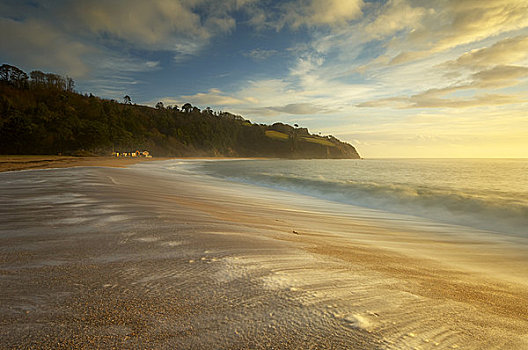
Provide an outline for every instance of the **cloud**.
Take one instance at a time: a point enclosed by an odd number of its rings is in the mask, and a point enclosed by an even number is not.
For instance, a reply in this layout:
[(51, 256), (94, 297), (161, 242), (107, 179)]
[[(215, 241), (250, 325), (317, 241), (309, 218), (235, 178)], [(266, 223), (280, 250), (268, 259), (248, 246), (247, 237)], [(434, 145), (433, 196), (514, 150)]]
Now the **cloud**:
[(466, 68), (472, 70), (481, 69), (485, 67), (497, 65), (505, 65), (519, 62), (526, 59), (528, 56), (528, 36), (524, 35), (520, 35), (515, 37), (501, 40), (488, 47), (475, 49), (465, 53), (455, 60), (448, 61), (441, 66), (450, 69)]
[[(103, 40), (107, 38), (121, 40), (133, 47), (152, 50), (189, 51), (189, 46), (194, 49), (201, 47), (195, 43), (205, 44), (213, 35), (230, 32), (235, 26), (235, 20), (224, 11), (212, 11), (215, 2), (210, 2), (195, 0), (154, 0), (146, 2), (139, 0), (115, 0), (110, 2), (101, 0), (71, 2), (60, 10), (71, 20), (66, 20), (66, 24), (73, 30), (85, 30)], [(206, 8), (199, 12), (202, 7)]]
[(391, 97), (389, 98), (383, 98), (359, 103), (355, 106), (362, 108), (381, 107), (385, 107), (404, 108), (409, 105), (409, 98), (403, 97)]
[(445, 13), (449, 14), (453, 17), (442, 25), (442, 37), (437, 44), (437, 49), (444, 49), (449, 48), (483, 39), (491, 36), (495, 36), (501, 33), (518, 29), (528, 26), (528, 3), (523, 0), (497, 0), (491, 1), (469, 0), (462, 1), (450, 0), (447, 5)]
[[(224, 109), (264, 122), (275, 120), (302, 122), (312, 129), (335, 134), (337, 129), (366, 146), (378, 143), (379, 156), (403, 139), (409, 139), (406, 146), (423, 145), (434, 133), (444, 142), (442, 136), (462, 130), (469, 135), (476, 129), (495, 128), (497, 119), (511, 121), (508, 130), (526, 130), (526, 111), (528, 78), (528, 2), (512, 0), (386, 0), (380, 1), (348, 0), (224, 0), (155, 0), (148, 2), (137, 0), (34, 0), (30, 1), (0, 0), (1, 59), (69, 75), (72, 70), (86, 78), (78, 86), (113, 97), (128, 94), (136, 100), (182, 105), (186, 101), (204, 108)], [(162, 89), (174, 89), (175, 82), (167, 74), (178, 75), (192, 62), (194, 83), (177, 86), (190, 89), (179, 96), (155, 98), (151, 95), (167, 96)], [(280, 64), (280, 69), (274, 69), (261, 61), (272, 58)], [(157, 69), (168, 69), (166, 74), (142, 74)], [(489, 111), (495, 111), (494, 123), (490, 122)], [(512, 110), (517, 110), (518, 119), (512, 120)], [(216, 69), (202, 68), (204, 61)], [(248, 41), (262, 39), (261, 46)], [(411, 139), (414, 135), (424, 135), (421, 139)], [(234, 30), (244, 31), (230, 37)], [(258, 63), (252, 66), (248, 58)]]
[(249, 99), (252, 101), (253, 107), (257, 104), (261, 106), (265, 106), (290, 103), (295, 93), (290, 84), (284, 79), (263, 79), (259, 80), (251, 80), (244, 84), (235, 94), (240, 96), (241, 99)]
[(87, 74), (91, 70), (84, 59), (87, 55), (94, 55), (100, 52), (98, 49), (74, 40), (66, 34), (56, 29), (48, 23), (33, 19), (23, 22), (5, 18), (0, 18), (0, 31), (2, 34), (2, 56), (16, 64), (30, 67), (30, 69), (52, 69), (56, 72), (69, 75), (73, 77), (81, 77)]
[(419, 21), (411, 31), (402, 38), (392, 41), (389, 46), (396, 54), (391, 64), (400, 64), (425, 57), (460, 46), (473, 43), (508, 32), (528, 27), (528, 3), (523, 0), (499, 0), (491, 1), (469, 0), (461, 1), (457, 0), (435, 1), (430, 0), (419, 3), (427, 10), (418, 19)]
[(496, 94), (484, 93), (476, 94), (471, 97), (448, 97), (448, 95), (460, 91), (466, 90), (497, 89), (514, 86), (528, 76), (528, 67), (518, 66), (505, 66), (502, 65), (480, 71), (471, 75), (469, 82), (450, 86), (442, 88), (432, 88), (420, 93), (409, 96), (399, 96), (372, 100), (357, 104), (357, 107), (383, 107), (406, 108), (462, 108), (497, 105), (502, 105), (528, 102), (527, 96), (523, 96), (519, 94)]
[(310, 103), (295, 103), (281, 106), (272, 106), (256, 108), (248, 109), (247, 108), (246, 113), (256, 115), (271, 116), (275, 116), (283, 114), (302, 115), (311, 115), (331, 112), (327, 109)]
[(211, 89), (206, 93), (198, 93), (191, 95), (184, 95), (176, 97), (167, 97), (161, 98), (155, 101), (150, 101), (148, 104), (152, 105), (160, 101), (167, 105), (172, 104), (181, 105), (188, 102), (194, 105), (201, 106), (221, 107), (228, 106), (233, 106), (250, 104), (256, 102), (254, 98), (249, 97), (243, 98), (235, 97), (224, 93), (218, 89)]
[[(359, 151), (363, 157), (515, 157), (526, 157), (528, 148), (525, 133), (528, 127), (528, 122), (525, 105), (520, 104), (508, 107), (506, 111), (504, 106), (488, 106), (469, 111), (465, 108), (431, 109), (408, 112), (408, 110), (394, 110), (389, 113), (383, 110), (371, 110), (368, 118), (364, 118), (365, 122), (361, 122), (359, 118), (350, 119), (342, 123), (337, 131), (331, 128), (321, 131), (334, 134), (342, 140), (358, 140), (363, 144)], [(385, 116), (380, 119), (379, 115)]]
[(360, 103), (355, 106), (360, 107), (387, 107), (403, 109), (420, 108), (466, 108), (486, 106), (496, 106), (523, 103), (528, 102), (528, 97), (516, 94), (479, 94), (469, 98), (453, 97), (443, 97), (445, 93), (451, 92), (458, 89), (433, 89), (408, 97), (396, 97), (386, 98)]
[(278, 52), (279, 51), (275, 50), (257, 49), (259, 48), (249, 51), (244, 53), (244, 56), (248, 57), (256, 61), (260, 61), (265, 60), (277, 54)]
[(403, 64), (412, 61), (418, 60), (425, 57), (429, 56), (429, 52), (419, 51), (405, 51), (407, 52), (402, 52), (390, 60), (388, 64), (390, 65), (394, 65)]
[(477, 95), (471, 98), (437, 98), (424, 95), (417, 95), (410, 98), (410, 105), (406, 108), (465, 108), (485, 106), (494, 106), (528, 102), (528, 100), (517, 95), (495, 94), (480, 94), (482, 95)]
[(137, 72), (145, 72), (159, 69), (159, 61), (150, 61), (142, 59), (138, 59), (131, 57), (124, 57), (111, 52), (107, 52), (103, 55), (99, 55), (92, 57), (86, 57), (85, 61), (89, 62), (91, 66), (96, 66), (99, 72), (109, 72), (123, 74)]
[(349, 22), (360, 18), (362, 14), (362, 9), (365, 5), (362, 0), (295, 0), (293, 1), (284, 1), (275, 6), (270, 6), (267, 8), (256, 6), (247, 7), (246, 10), (250, 17), (247, 23), (259, 29), (266, 29), (271, 28), (278, 31), (286, 28), (298, 29), (302, 27), (313, 28), (322, 26), (331, 28), (343, 26)]
[(146, 61), (145, 64), (146, 67), (151, 68), (155, 68), (159, 66), (160, 62), (158, 61)]
[(481, 71), (472, 75), (473, 83), (468, 85), (468, 88), (476, 87), (481, 88), (499, 88), (511, 86), (517, 84), (518, 80), (528, 76), (528, 67), (516, 66), (506, 66), (502, 65), (500, 66), (496, 66), (490, 69)]
[[(58, 0), (54, 1), (40, 0), (28, 2), (7, 1), (1, 4), (0, 23), (4, 40), (3, 49), (9, 49), (9, 57), (17, 62), (29, 62), (34, 65), (47, 67), (54, 61), (56, 66), (81, 76), (94, 68), (84, 62), (87, 55), (100, 55), (103, 59), (120, 55), (126, 60), (131, 48), (146, 51), (163, 51), (172, 52), (176, 60), (182, 60), (198, 53), (206, 46), (213, 37), (231, 32), (236, 26), (235, 19), (228, 13), (229, 9), (236, 9), (241, 0), (227, 0), (221, 5), (215, 1), (197, 0), (154, 0), (146, 2), (141, 0), (82, 0), (76, 1)], [(147, 65), (146, 70), (152, 68)]]
[(427, 12), (430, 11), (422, 7), (413, 7), (405, 0), (391, 0), (383, 7), (370, 23), (366, 24), (363, 31), (372, 38), (379, 39), (403, 30), (412, 30), (418, 26), (419, 26), (422, 19)]
[[(440, 24), (436, 33), (434, 23), (429, 34), (430, 49), (423, 51), (401, 51), (386, 64), (387, 54), (378, 57), (367, 65), (358, 67), (364, 75), (373, 70), (384, 73), (377, 76), (378, 81), (382, 81), (386, 90), (383, 96), (356, 104), (357, 107), (375, 107), (405, 109), (412, 108), (464, 108), (484, 106), (496, 106), (528, 102), (518, 87), (508, 91), (499, 91), (499, 89), (512, 88), (525, 81), (528, 76), (528, 36), (524, 34), (494, 38), (495, 33), (491, 34), (478, 28), (473, 30), (473, 40), (482, 40), (481, 35), (489, 34), (485, 41), (477, 42), (460, 47), (455, 47), (462, 42), (469, 41), (470, 36), (463, 32), (449, 49), (443, 50), (438, 39), (455, 35)], [(462, 15), (471, 12), (468, 7), (449, 2), (447, 8), (435, 12), (441, 24), (443, 14), (457, 12), (459, 17), (453, 16), (457, 26), (467, 26), (469, 19)], [(504, 17), (520, 24), (524, 19), (513, 15), (525, 5), (512, 1), (502, 2), (512, 5), (501, 10)], [(480, 15), (489, 18), (481, 12), (497, 10), (496, 6), (486, 3), (475, 10), (479, 15), (472, 19), (476, 27), (482, 26)], [(499, 22), (492, 22), (499, 33), (513, 28), (511, 23)], [(405, 45), (402, 40), (392, 39), (388, 45), (388, 52), (396, 52), (398, 45)], [(422, 20), (423, 24), (429, 21), (430, 12), (426, 12)], [(401, 89), (397, 89), (397, 80), (406, 82)], [(402, 37), (411, 39), (416, 31), (412, 31)], [(459, 54), (457, 58), (452, 59), (454, 52)], [(446, 86), (440, 89), (430, 86)], [(408, 45), (416, 45), (411, 40)], [(400, 93), (407, 88), (406, 93)]]
[(201, 52), (215, 36), (227, 34), (236, 27), (235, 19), (228, 13), (250, 1), (228, 0), (221, 3), (205, 0), (155, 0), (147, 2), (138, 0), (80, 0), (76, 1), (62, 0), (49, 1), (45, 0), (24, 1), (7, 0), (0, 2), (0, 30), (2, 34), (2, 47), (0, 59), (27, 69), (48, 70), (76, 78), (78, 88), (108, 97), (118, 95), (130, 88), (130, 84), (121, 79), (113, 78), (162, 68), (160, 58), (167, 53), (172, 54), (175, 62), (182, 62)]
[(329, 25), (331, 26), (344, 24), (361, 16), (362, 12), (361, 10), (364, 5), (363, 0), (350, 0), (346, 1), (340, 0), (312, 0), (308, 7), (305, 8), (305, 14), (301, 22), (302, 23), (308, 25)]

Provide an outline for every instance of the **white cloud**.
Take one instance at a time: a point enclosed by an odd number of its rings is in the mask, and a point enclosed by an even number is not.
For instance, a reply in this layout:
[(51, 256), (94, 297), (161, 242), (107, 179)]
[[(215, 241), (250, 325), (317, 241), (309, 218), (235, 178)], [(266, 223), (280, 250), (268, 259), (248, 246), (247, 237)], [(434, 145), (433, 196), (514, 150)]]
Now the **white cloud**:
[(123, 40), (132, 46), (145, 49), (160, 50), (171, 50), (180, 46), (182, 42), (198, 41), (205, 42), (216, 33), (226, 33), (233, 29), (235, 25), (234, 19), (223, 13), (205, 12), (203, 17), (197, 13), (196, 8), (200, 6), (207, 6), (207, 2), (192, 0), (153, 0), (148, 2), (137, 0), (115, 0), (111, 2), (100, 0), (74, 2), (61, 9), (68, 15), (66, 22), (73, 30), (86, 29), (93, 34), (101, 37), (108, 36)]
[(151, 68), (155, 68), (159, 66), (160, 62), (158, 61), (149, 61), (145, 62), (146, 67)]
[(357, 19), (361, 17), (364, 4), (363, 0), (294, 0), (279, 2), (275, 8), (271, 7), (266, 8), (256, 5), (257, 2), (252, 2), (251, 6), (246, 6), (245, 10), (249, 16), (248, 24), (252, 25), (257, 29), (272, 28), (278, 31), (287, 28), (298, 29), (302, 27), (312, 28), (319, 27), (327, 27), (332, 28), (346, 26), (349, 22)]
[(275, 50), (257, 49), (259, 48), (249, 51), (244, 53), (244, 56), (248, 57), (256, 61), (260, 61), (265, 60), (277, 54), (278, 52), (279, 51)]
[[(212, 37), (228, 33), (234, 29), (236, 24), (234, 18), (228, 14), (227, 8), (235, 9), (240, 0), (229, 0), (221, 7), (217, 2), (202, 0), (155, 0), (146, 2), (139, 0), (88, 0), (73, 1), (59, 0), (51, 2), (44, 0), (38, 0), (31, 3), (8, 1), (1, 4), (0, 24), (2, 31), (4, 55), (15, 62), (42, 67), (58, 68), (55, 71), (64, 71), (70, 75), (81, 76), (99, 68), (86, 64), (87, 58), (91, 60), (98, 55), (103, 62), (120, 56), (122, 61), (130, 60), (126, 53), (131, 48), (149, 51), (164, 51), (173, 52), (176, 60), (182, 60), (198, 53), (207, 45)], [(154, 68), (153, 63), (146, 63), (143, 67), (147, 70)]]
[(361, 16), (362, 12), (361, 10), (364, 5), (363, 0), (312, 0), (311, 2), (305, 11), (305, 18), (300, 21), (309, 25), (330, 25), (328, 26), (342, 25), (351, 20), (353, 20)]
[(413, 7), (405, 0), (391, 0), (380, 10), (378, 15), (374, 17), (372, 21), (365, 25), (364, 32), (371, 38), (379, 39), (395, 33), (402, 30), (414, 30), (421, 25), (421, 21), (425, 14), (430, 11), (422, 7)]
[(242, 98), (223, 93), (220, 89), (211, 89), (205, 93), (198, 93), (191, 95), (185, 95), (173, 97), (164, 97), (157, 100), (148, 102), (148, 104), (153, 105), (159, 101), (161, 101), (167, 105), (171, 104), (182, 105), (187, 102), (200, 107), (204, 107), (208, 106), (216, 108), (220, 108), (250, 104), (254, 103), (256, 101), (250, 97)]
[(250, 108), (244, 111), (247, 114), (265, 116), (275, 116), (287, 114), (292, 115), (306, 115), (323, 114), (331, 112), (331, 111), (323, 107), (309, 103), (294, 103), (281, 106), (271, 106), (254, 108)]

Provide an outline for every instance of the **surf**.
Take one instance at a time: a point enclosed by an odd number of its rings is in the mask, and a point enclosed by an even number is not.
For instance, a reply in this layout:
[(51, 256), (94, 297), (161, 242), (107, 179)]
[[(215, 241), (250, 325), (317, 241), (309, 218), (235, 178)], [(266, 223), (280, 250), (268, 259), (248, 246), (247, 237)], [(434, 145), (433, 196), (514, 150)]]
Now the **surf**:
[[(519, 183), (523, 176), (515, 173), (522, 170), (525, 162), (513, 162), (518, 168), (505, 170), (501, 182), (513, 178), (509, 188), (500, 183), (490, 187), (487, 183), (493, 175), (482, 174), (482, 162), (465, 163), (461, 160), (435, 162), (404, 161), (400, 163), (392, 161), (378, 161), (373, 165), (363, 161), (334, 161), (322, 160), (300, 161), (279, 160), (263, 161), (254, 161), (210, 162), (200, 167), (209, 175), (235, 181), (298, 193), (332, 201), (393, 213), (417, 216), (445, 223), (461, 225), (507, 234), (520, 235), (528, 238), (526, 230), (528, 226), (528, 196), (523, 183)], [(487, 165), (497, 170), (497, 162)], [(478, 177), (471, 174), (479, 173)]]

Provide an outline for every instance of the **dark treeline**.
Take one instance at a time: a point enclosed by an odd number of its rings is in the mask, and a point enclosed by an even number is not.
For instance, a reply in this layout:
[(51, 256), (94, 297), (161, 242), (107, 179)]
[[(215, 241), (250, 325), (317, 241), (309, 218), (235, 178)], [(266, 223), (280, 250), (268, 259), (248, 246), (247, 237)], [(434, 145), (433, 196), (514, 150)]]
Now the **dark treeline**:
[(307, 129), (278, 123), (272, 125), (254, 124), (240, 116), (225, 112), (217, 112), (207, 108), (202, 110), (188, 103), (181, 106), (165, 106), (160, 101), (155, 108), (133, 104), (129, 96), (124, 96), (124, 103), (80, 94), (74, 91), (74, 80), (56, 74), (33, 71), (28, 75), (17, 67), (3, 64), (0, 68), (0, 154), (85, 154), (108, 155), (113, 151), (149, 150), (154, 156), (215, 156), (309, 158), (360, 158), (354, 147), (331, 136), (310, 135)]

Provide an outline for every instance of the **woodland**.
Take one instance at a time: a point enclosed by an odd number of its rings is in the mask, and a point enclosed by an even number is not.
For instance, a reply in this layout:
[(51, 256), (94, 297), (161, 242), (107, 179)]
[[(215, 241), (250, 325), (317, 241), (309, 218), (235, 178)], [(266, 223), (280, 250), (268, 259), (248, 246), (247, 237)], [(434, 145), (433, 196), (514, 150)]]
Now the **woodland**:
[(188, 103), (178, 106), (165, 106), (161, 101), (154, 107), (134, 104), (129, 95), (124, 96), (122, 101), (97, 97), (91, 94), (83, 94), (75, 91), (75, 82), (71, 78), (36, 70), (28, 74), (15, 66), (5, 64), (0, 67), (0, 154), (16, 154), (109, 155), (113, 152), (124, 152), (147, 149), (153, 156), (203, 156), (301, 158), (360, 158), (353, 146), (332, 136), (312, 135), (307, 129), (278, 122), (272, 125), (253, 123), (241, 116), (222, 111), (215, 111), (208, 107), (201, 109)]

